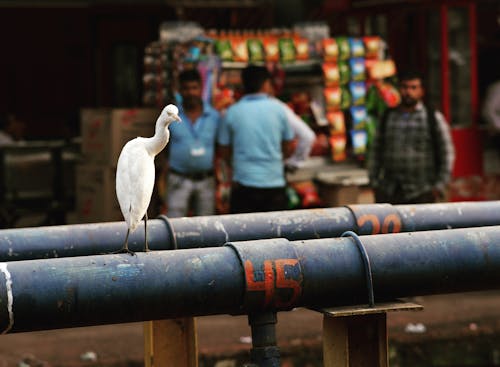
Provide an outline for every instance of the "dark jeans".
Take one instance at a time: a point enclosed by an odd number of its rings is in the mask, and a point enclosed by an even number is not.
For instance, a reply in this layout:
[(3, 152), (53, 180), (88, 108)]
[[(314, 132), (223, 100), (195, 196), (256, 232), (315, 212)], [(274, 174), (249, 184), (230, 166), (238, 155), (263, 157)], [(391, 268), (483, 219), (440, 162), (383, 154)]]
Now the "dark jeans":
[(375, 201), (378, 203), (389, 203), (394, 205), (413, 204), (435, 203), (436, 199), (431, 191), (423, 193), (416, 197), (409, 199), (406, 198), (401, 195), (396, 194), (388, 196), (383, 190), (377, 189), (375, 191)]
[(244, 186), (238, 183), (234, 183), (231, 190), (230, 209), (231, 213), (246, 213), (255, 212), (278, 211), (287, 209), (287, 199), (285, 187), (269, 188), (260, 188)]

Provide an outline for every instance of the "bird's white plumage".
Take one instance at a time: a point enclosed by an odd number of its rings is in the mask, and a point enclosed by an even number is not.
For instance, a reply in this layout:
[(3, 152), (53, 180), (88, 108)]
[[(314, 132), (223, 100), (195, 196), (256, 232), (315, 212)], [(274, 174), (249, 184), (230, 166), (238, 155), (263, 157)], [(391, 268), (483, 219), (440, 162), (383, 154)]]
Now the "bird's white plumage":
[(116, 181), (116, 192), (122, 213), (126, 222), (131, 231), (135, 230), (139, 222), (144, 216), (149, 205), (153, 189), (155, 176), (154, 158), (149, 155), (144, 146), (144, 138), (139, 137), (128, 142), (124, 147), (118, 161)]
[(130, 231), (134, 231), (146, 213), (148, 207), (150, 202), (155, 180), (155, 174), (154, 157), (167, 145), (169, 138), (169, 134), (168, 127), (171, 122), (180, 120), (178, 116), (178, 108), (174, 105), (168, 105), (163, 110), (156, 123), (155, 134), (153, 137), (149, 138), (138, 137), (126, 143), (121, 152), (117, 163), (116, 180), (116, 192), (118, 200), (122, 213)]

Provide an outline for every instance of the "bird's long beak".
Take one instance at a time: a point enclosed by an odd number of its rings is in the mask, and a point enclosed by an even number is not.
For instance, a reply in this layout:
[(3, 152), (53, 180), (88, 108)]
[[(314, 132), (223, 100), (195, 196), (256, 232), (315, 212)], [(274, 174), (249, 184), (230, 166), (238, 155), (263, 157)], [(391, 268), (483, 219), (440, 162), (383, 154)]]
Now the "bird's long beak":
[(177, 122), (181, 122), (182, 121), (180, 117), (177, 115), (174, 116), (174, 117)]

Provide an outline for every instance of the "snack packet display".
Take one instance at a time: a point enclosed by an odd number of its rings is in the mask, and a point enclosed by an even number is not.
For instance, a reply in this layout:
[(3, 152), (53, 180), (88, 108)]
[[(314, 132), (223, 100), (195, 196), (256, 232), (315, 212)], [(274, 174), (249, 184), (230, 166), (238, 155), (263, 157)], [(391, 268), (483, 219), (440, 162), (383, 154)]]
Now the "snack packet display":
[(351, 55), (350, 52), (350, 48), (349, 41), (347, 37), (336, 37), (336, 42), (338, 46), (338, 60), (345, 61), (349, 59)]
[(346, 160), (347, 156), (346, 151), (346, 145), (347, 141), (346, 136), (345, 134), (337, 134), (330, 136), (329, 141), (331, 149), (331, 157), (333, 161), (337, 162)]
[(365, 60), (362, 58), (351, 58), (349, 61), (351, 77), (351, 80), (356, 81), (364, 81), (366, 77), (365, 70)]
[(345, 133), (346, 129), (345, 124), (345, 120), (344, 113), (341, 111), (329, 111), (331, 112), (327, 112), (327, 117), (328, 123), (330, 127), (330, 134), (332, 134)]
[(352, 142), (353, 152), (354, 154), (360, 156), (358, 155), (363, 155), (366, 153), (367, 143), (367, 132), (364, 130), (357, 130), (353, 129), (355, 130), (350, 130), (351, 144)]
[(363, 105), (365, 103), (366, 91), (366, 86), (364, 82), (350, 82), (349, 85), (349, 89), (352, 99), (352, 105), (357, 106)]
[(366, 122), (367, 118), (367, 111), (365, 106), (352, 106), (350, 109), (351, 118), (353, 126), (356, 129), (360, 129), (358, 128), (363, 127)]
[(323, 59), (326, 61), (337, 61), (339, 53), (339, 51), (337, 43), (335, 39), (333, 38), (326, 38), (322, 40), (323, 54)]
[(365, 51), (364, 47), (363, 40), (359, 38), (349, 38), (350, 56), (350, 57), (354, 58), (363, 57), (365, 56)]
[(335, 86), (339, 85), (340, 81), (340, 74), (338, 64), (329, 62), (331, 63), (323, 63), (322, 67), (323, 71), (325, 85), (328, 86)]

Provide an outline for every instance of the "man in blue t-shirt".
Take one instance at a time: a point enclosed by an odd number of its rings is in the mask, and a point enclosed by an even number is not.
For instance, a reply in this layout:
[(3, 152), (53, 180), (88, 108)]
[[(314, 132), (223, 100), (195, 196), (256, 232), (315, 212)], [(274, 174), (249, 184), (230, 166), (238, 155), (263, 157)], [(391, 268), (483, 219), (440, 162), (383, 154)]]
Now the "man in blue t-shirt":
[(292, 143), (294, 135), (287, 118), (285, 110), (277, 100), (270, 96), (272, 92), (271, 76), (265, 67), (251, 65), (242, 70), (242, 80), (245, 94), (243, 98), (228, 109), (220, 127), (217, 140), (222, 158), (229, 162), (231, 160), (233, 171), (230, 207), (231, 213), (237, 213), (282, 210), (287, 209), (287, 198), (285, 188), (284, 159), (290, 156), (293, 150)]
[(212, 215), (215, 211), (215, 191), (214, 160), (215, 142), (219, 125), (220, 117), (218, 111), (202, 101), (202, 78), (196, 69), (182, 71), (179, 75), (179, 90), (182, 100), (179, 116), (182, 120), (181, 124), (170, 125), (169, 158), (169, 168), (167, 184), (167, 212), (169, 217), (179, 217), (188, 215), (190, 202), (193, 202), (193, 215)]

